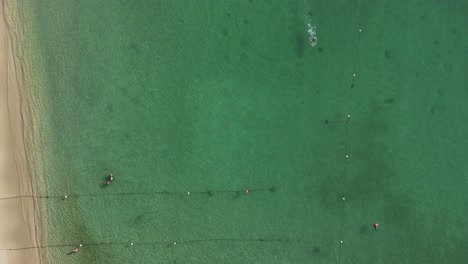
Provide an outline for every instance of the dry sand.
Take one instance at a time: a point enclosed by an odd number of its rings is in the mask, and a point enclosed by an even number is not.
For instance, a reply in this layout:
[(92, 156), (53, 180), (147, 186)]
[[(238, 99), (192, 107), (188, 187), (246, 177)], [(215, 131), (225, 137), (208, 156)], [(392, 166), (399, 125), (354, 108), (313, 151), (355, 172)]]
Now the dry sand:
[[(28, 264), (41, 263), (36, 238), (36, 230), (34, 222), (34, 201), (31, 197), (7, 199), (1, 198), (20, 196), (32, 196), (32, 187), (27, 162), (23, 137), (23, 121), (21, 113), (21, 98), (19, 92), (12, 47), (4, 14), (4, 1), (0, 0), (0, 119), (0, 250), (0, 264)], [(2, 250), (4, 249), (20, 249), (18, 250)]]

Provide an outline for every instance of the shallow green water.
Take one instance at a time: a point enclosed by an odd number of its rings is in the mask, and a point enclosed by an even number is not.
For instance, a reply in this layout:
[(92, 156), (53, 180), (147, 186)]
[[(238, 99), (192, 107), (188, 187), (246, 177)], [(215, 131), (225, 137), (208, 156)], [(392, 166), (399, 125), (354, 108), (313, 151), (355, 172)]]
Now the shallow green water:
[[(468, 256), (460, 250), (468, 242), (461, 226), (466, 222), (466, 167), (467, 128), (464, 122), (467, 116), (466, 64), (463, 60), (466, 46), (466, 19), (462, 15), (468, 4), (421, 1), (381, 1), (201, 1), (99, 1), (48, 1), (23, 5), (25, 13), (34, 23), (36, 64), (45, 68), (44, 97), (35, 99), (48, 109), (36, 131), (45, 141), (38, 149), (45, 165), (40, 195), (71, 196), (67, 199), (53, 198), (42, 199), (46, 239), (44, 252), (52, 263), (457, 263)], [(313, 48), (308, 45), (307, 24), (317, 25), (318, 45)], [(116, 181), (104, 189), (102, 184), (109, 172), (115, 173)], [(75, 245), (84, 244), (78, 254), (67, 254)], [(375, 233), (371, 224), (380, 222), (380, 230)]]

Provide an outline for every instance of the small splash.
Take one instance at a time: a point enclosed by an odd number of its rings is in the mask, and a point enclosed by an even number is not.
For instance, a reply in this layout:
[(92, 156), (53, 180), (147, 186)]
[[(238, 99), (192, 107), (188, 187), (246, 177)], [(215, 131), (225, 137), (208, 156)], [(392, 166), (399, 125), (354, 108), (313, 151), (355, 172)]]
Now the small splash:
[(309, 32), (309, 44), (313, 47), (315, 47), (317, 43), (316, 28), (316, 26), (314, 26), (309, 22), (307, 24), (308, 29), (307, 30), (308, 34)]

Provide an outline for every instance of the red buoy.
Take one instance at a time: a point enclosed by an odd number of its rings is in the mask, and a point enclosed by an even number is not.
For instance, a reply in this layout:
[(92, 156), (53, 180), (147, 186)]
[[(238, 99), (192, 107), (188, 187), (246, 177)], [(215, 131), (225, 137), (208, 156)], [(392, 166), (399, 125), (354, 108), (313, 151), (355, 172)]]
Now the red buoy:
[(73, 250), (73, 253), (77, 253), (79, 250), (78, 246), (77, 248), (76, 246)]
[(379, 224), (378, 223), (374, 223), (374, 225), (373, 225), (375, 230), (377, 230), (379, 226)]

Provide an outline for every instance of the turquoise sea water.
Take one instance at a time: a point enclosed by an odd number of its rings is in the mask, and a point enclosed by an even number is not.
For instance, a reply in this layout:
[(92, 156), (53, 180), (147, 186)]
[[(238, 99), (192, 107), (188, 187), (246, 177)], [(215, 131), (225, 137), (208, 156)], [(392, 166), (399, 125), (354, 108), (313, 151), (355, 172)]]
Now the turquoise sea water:
[[(41, 156), (36, 162), (38, 194), (50, 198), (39, 198), (45, 247), (40, 252), (51, 263), (460, 263), (468, 257), (462, 249), (466, 243), (466, 189), (467, 107), (466, 20), (463, 16), (468, 7), (463, 1), (192, 1), (63, 1), (29, 2), (18, 6), (18, 21), (30, 21), (24, 46), (23, 62), (43, 71), (42, 76), (34, 76), (26, 69), (23, 77), (29, 81), (23, 93), (38, 112), (32, 124), (36, 140), (30, 144), (30, 155)], [(309, 46), (308, 24), (316, 26), (318, 45)], [(102, 187), (108, 173), (114, 173), (116, 180), (109, 187)], [(80, 243), (84, 245), (77, 254), (67, 254)], [(381, 225), (377, 233), (372, 226), (375, 221)]]

